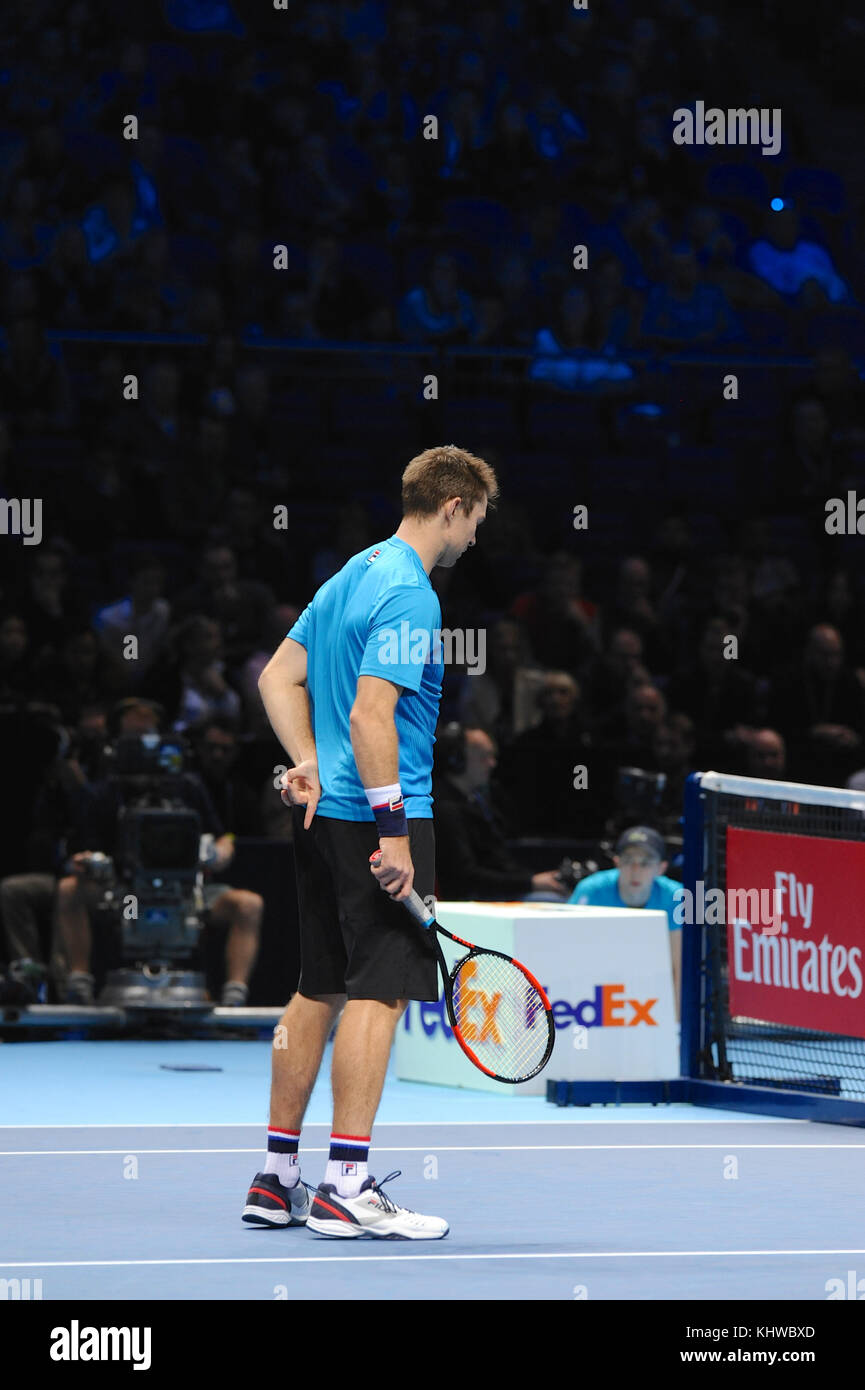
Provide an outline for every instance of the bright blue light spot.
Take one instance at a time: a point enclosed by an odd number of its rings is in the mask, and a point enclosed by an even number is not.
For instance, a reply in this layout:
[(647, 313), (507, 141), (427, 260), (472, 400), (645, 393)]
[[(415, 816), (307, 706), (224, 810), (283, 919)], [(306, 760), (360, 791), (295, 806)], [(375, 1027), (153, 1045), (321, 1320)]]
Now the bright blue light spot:
[(784, 200), (780, 197), (776, 197), (771, 200), (770, 205), (772, 210), (777, 212), (783, 210), (785, 206)]

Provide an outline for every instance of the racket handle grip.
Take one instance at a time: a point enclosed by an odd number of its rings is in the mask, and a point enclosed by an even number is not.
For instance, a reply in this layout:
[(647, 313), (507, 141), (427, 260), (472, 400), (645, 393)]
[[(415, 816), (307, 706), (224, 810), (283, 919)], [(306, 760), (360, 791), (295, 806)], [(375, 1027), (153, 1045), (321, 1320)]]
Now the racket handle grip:
[[(426, 928), (432, 927), (435, 923), (435, 919), (418, 893), (413, 888), (407, 899), (403, 900), (402, 905)], [(370, 856), (370, 864), (377, 867), (381, 858), (381, 849), (373, 852)]]

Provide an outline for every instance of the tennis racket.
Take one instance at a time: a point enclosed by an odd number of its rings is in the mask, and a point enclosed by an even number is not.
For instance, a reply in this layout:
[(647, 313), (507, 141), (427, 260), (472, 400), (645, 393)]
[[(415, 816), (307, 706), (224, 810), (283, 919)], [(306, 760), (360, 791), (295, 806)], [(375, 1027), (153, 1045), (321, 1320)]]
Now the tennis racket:
[[(457, 1042), (469, 1060), (485, 1074), (501, 1082), (516, 1085), (539, 1075), (551, 1056), (556, 1037), (551, 1005), (542, 987), (524, 965), (503, 953), (474, 945), (444, 929), (437, 921), (415, 890), (401, 904), (431, 934), (441, 970), (449, 1022)], [(468, 950), (450, 969), (439, 941), (440, 935)], [(370, 863), (376, 866), (381, 859), (380, 849), (370, 855)]]

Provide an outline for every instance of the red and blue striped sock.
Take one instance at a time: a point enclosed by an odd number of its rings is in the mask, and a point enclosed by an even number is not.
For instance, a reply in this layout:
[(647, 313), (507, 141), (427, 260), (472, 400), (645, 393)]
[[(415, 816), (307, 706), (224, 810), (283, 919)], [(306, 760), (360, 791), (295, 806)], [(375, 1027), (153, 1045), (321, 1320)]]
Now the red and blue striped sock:
[(356, 1196), (368, 1175), (368, 1153), (371, 1140), (370, 1136), (363, 1137), (331, 1133), (329, 1157), (324, 1182), (336, 1185), (337, 1194), (344, 1197)]
[(289, 1131), (269, 1126), (267, 1132), (267, 1152), (264, 1173), (276, 1173), (280, 1183), (287, 1187), (293, 1187), (300, 1179), (300, 1171), (298, 1155), (300, 1132)]

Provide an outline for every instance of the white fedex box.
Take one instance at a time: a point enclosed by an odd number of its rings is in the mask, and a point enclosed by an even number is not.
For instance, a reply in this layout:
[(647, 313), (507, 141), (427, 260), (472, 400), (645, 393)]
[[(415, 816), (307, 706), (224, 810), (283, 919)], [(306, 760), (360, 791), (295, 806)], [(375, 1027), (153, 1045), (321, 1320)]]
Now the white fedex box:
[[(467, 940), (504, 952), (521, 961), (544, 987), (552, 1005), (557, 1037), (550, 1061), (538, 1078), (513, 1086), (489, 1078), (469, 1062), (451, 1033), (442, 992), (436, 1003), (411, 1002), (396, 1031), (395, 1061), (398, 1078), (489, 1091), (504, 1095), (545, 1094), (547, 1080), (667, 1080), (679, 1075), (679, 1054), (667, 917), (665, 912), (557, 904), (441, 902), (435, 906), (440, 925)], [(440, 937), (449, 964), (466, 952)]]

